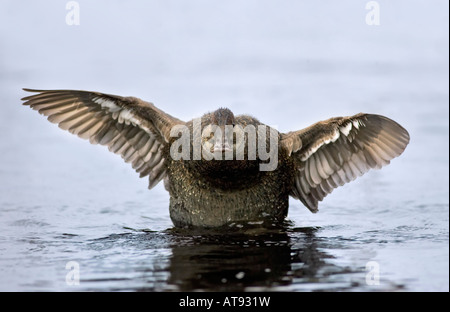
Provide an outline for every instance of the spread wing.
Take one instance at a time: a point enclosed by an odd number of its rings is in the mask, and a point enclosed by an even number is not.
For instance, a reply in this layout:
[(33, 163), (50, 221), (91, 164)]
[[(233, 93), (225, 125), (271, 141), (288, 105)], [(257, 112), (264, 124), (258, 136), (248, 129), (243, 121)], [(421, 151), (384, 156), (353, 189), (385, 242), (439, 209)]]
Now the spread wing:
[(57, 124), (61, 128), (79, 136), (80, 138), (87, 139), (93, 144), (99, 144), (107, 146), (109, 150), (119, 155), (139, 173), (140, 177), (149, 176), (149, 189), (154, 186), (167, 174), (163, 149), (169, 142), (170, 129), (177, 124), (185, 123), (161, 111), (152, 104), (133, 97), (124, 97), (94, 92), (70, 90), (40, 90), (24, 89), (25, 91), (38, 93), (24, 98), (24, 103), (40, 113), (48, 117), (49, 121)]
[(318, 211), (318, 203), (334, 189), (347, 183), (364, 174), (372, 168), (380, 168), (390, 163), (390, 160), (400, 155), (409, 143), (409, 134), (404, 128), (394, 121), (382, 116), (362, 113), (354, 116), (333, 118), (319, 122), (303, 130), (282, 134), (281, 144), (288, 154), (295, 158), (297, 169), (294, 184), (291, 191), (291, 196), (300, 200), (313, 212)]

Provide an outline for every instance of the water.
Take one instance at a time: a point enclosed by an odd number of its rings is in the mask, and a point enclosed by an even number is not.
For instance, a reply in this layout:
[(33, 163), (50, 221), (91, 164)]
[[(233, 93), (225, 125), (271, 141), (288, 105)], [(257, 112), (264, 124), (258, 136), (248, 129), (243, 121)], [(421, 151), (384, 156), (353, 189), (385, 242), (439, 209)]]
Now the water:
[[(216, 4), (198, 0), (187, 3), (180, 1), (130, 1), (125, 4), (80, 1), (80, 26), (67, 26), (65, 4), (58, 1), (35, 1), (25, 4), (15, 1), (4, 1), (0, 13), (0, 99), (0, 291), (135, 291), (220, 290), (323, 291), (449, 291), (449, 225), (448, 10), (447, 1), (437, 1), (432, 5), (414, 1), (380, 2), (381, 26), (365, 25), (365, 2), (351, 1), (298, 2), (294, 1), (231, 1)], [(313, 215), (297, 201), (291, 200), (289, 219), (285, 228), (268, 230), (231, 228), (227, 233), (174, 230), (168, 214), (168, 195), (161, 185), (148, 192), (146, 179), (139, 179), (130, 167), (103, 147), (93, 146), (60, 130), (33, 111), (20, 105), (21, 87), (86, 89), (142, 97), (185, 121), (221, 106), (227, 106), (236, 113), (249, 113), (282, 131), (296, 130), (332, 116), (349, 115), (362, 111), (383, 114), (399, 122), (410, 132), (411, 142), (402, 156), (380, 171), (374, 171), (332, 193), (319, 206), (319, 213)], [(79, 285), (71, 285), (73, 269), (73, 262), (79, 266)]]

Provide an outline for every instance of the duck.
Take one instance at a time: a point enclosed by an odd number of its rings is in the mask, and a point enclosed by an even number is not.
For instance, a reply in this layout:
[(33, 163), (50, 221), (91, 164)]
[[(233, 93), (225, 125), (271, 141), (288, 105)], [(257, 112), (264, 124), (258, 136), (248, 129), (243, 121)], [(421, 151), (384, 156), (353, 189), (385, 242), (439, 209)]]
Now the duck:
[(220, 108), (186, 122), (168, 114), (153, 104), (135, 97), (128, 97), (90, 91), (74, 90), (40, 90), (24, 88), (23, 91), (34, 93), (22, 98), (23, 104), (47, 117), (48, 121), (93, 144), (105, 145), (112, 152), (119, 155), (142, 177), (148, 177), (150, 190), (162, 181), (170, 196), (169, 214), (175, 228), (218, 228), (237, 223), (282, 223), (287, 217), (290, 197), (299, 200), (313, 213), (318, 212), (318, 204), (335, 189), (354, 180), (372, 169), (380, 169), (402, 154), (410, 140), (409, 132), (396, 122), (382, 115), (361, 113), (351, 116), (330, 118), (316, 123), (304, 129), (283, 133), (249, 115), (235, 115), (229, 108)]

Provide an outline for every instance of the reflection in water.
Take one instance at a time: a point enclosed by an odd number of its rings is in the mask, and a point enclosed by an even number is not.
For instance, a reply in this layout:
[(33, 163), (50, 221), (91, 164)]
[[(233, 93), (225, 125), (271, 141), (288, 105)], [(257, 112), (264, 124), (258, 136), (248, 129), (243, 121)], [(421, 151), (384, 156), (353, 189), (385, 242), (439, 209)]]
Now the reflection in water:
[[(333, 290), (354, 287), (358, 285), (349, 281), (348, 275), (345, 284), (339, 283), (339, 280), (332, 277), (344, 274), (361, 272), (338, 266), (326, 260), (333, 257), (322, 250), (327, 246), (315, 234), (319, 229), (312, 227), (308, 228), (286, 228), (274, 230), (264, 230), (252, 228), (229, 233), (214, 231), (199, 231), (171, 229), (164, 232), (112, 235), (92, 242), (91, 247), (107, 255), (108, 251), (125, 246), (131, 251), (129, 257), (135, 261), (121, 266), (124, 271), (119, 274), (130, 276), (126, 290), (164, 290), (187, 291), (199, 290), (220, 291), (228, 291), (299, 290), (303, 289)], [(100, 279), (97, 271), (94, 278), (87, 277), (82, 281), (90, 290), (99, 286), (104, 290), (108, 279), (108, 272), (104, 271)], [(164, 254), (163, 249), (167, 250), (164, 258), (152, 256), (149, 250), (154, 250), (156, 254)], [(109, 288), (116, 290), (115, 281), (111, 278)], [(141, 256), (144, 250), (148, 255), (144, 260)], [(132, 277), (129, 270), (134, 270), (137, 275)], [(101, 279), (102, 285), (97, 285)], [(113, 264), (116, 268), (121, 265)], [(319, 287), (310, 287), (315, 284)]]
[(325, 274), (342, 272), (342, 269), (327, 263), (325, 259), (331, 257), (318, 249), (318, 242), (314, 234), (317, 228), (300, 228), (289, 231), (284, 230), (255, 233), (234, 233), (230, 234), (210, 233), (206, 235), (193, 236), (190, 243), (172, 245), (172, 256), (169, 267), (170, 275), (168, 283), (176, 285), (178, 289), (183, 291), (196, 290), (237, 291), (246, 290), (273, 290), (273, 287), (290, 285), (294, 283), (314, 283), (322, 280)]

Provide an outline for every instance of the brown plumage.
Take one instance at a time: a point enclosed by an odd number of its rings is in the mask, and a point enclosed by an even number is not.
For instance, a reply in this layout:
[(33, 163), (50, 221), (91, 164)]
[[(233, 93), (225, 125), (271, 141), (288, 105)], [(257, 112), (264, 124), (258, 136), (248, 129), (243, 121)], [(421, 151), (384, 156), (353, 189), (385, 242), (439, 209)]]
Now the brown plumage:
[[(212, 227), (221, 226), (231, 222), (244, 221), (282, 220), (287, 216), (289, 195), (300, 200), (312, 212), (318, 211), (318, 203), (335, 188), (351, 181), (373, 168), (380, 168), (402, 153), (409, 142), (409, 133), (397, 123), (383, 116), (362, 113), (353, 116), (332, 118), (295, 132), (280, 133), (247, 115), (236, 116), (228, 109), (222, 108), (201, 117), (201, 129), (216, 126), (221, 129), (222, 136), (202, 136), (202, 142), (208, 151), (223, 158), (206, 160), (202, 153), (200, 158), (193, 158), (196, 132), (195, 120), (184, 122), (160, 110), (151, 103), (132, 97), (124, 97), (95, 92), (68, 90), (39, 90), (23, 89), (36, 94), (23, 98), (25, 104), (36, 110), (61, 128), (88, 140), (93, 144), (105, 145), (113, 152), (119, 155), (143, 177), (149, 176), (149, 189), (163, 180), (170, 195), (170, 215), (175, 226), (191, 226)], [(270, 161), (261, 157), (264, 150), (257, 149), (253, 159), (250, 145), (251, 137), (249, 133), (244, 134), (246, 145), (243, 159), (237, 157), (238, 144), (237, 139), (239, 129), (262, 126), (266, 133), (265, 140), (259, 141), (258, 135), (256, 143), (265, 142), (268, 148), (274, 144), (269, 138), (275, 138), (277, 145), (275, 170), (261, 171), (261, 164)], [(188, 158), (173, 159), (170, 147), (179, 139), (171, 131), (177, 125), (190, 131)], [(225, 135), (227, 126), (236, 131), (234, 138)], [(229, 152), (236, 157), (225, 161), (225, 154)]]

